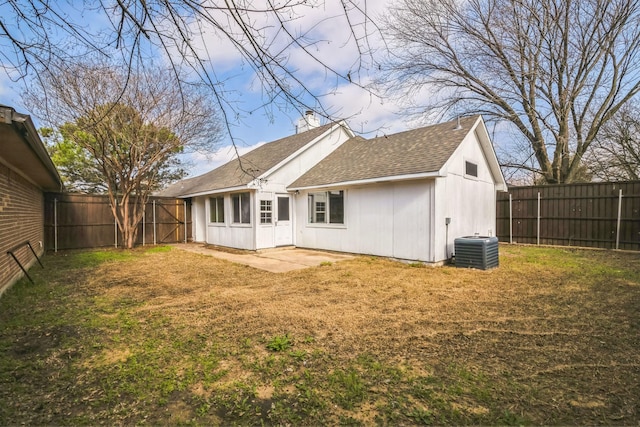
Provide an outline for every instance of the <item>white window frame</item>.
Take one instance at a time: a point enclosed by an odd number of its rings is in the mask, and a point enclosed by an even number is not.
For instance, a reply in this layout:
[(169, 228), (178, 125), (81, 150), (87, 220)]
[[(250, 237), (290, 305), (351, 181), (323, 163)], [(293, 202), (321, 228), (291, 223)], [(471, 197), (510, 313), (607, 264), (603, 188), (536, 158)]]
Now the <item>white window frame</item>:
[[(249, 192), (231, 193), (231, 223), (236, 226), (250, 226), (252, 222), (251, 219), (251, 193)], [(248, 217), (248, 221), (243, 221), (243, 207), (245, 206), (245, 202), (243, 202), (243, 195), (247, 195), (246, 205), (249, 210), (247, 215)], [(235, 201), (236, 197), (238, 200), (238, 208), (236, 211), (236, 205)], [(238, 213), (239, 222), (236, 222), (236, 213)]]
[[(223, 225), (226, 223), (225, 206), (225, 196), (214, 196), (209, 198), (209, 224), (216, 225)], [(222, 221), (218, 221), (219, 217), (218, 202), (221, 198), (222, 202)], [(214, 213), (216, 221), (213, 221), (214, 217)]]
[(260, 221), (259, 219), (261, 225), (273, 225), (273, 200), (262, 199), (258, 202), (260, 202)]
[[(321, 191), (309, 192), (307, 195), (307, 205), (308, 209), (307, 224), (311, 226), (341, 227), (345, 227), (346, 221), (345, 207), (346, 190), (328, 190), (326, 191)], [(331, 193), (337, 193), (335, 192), (342, 194), (342, 222), (331, 222)], [(315, 201), (315, 195), (324, 195), (326, 201)], [(317, 221), (317, 214), (321, 212), (324, 216), (324, 221)], [(323, 211), (318, 211), (316, 208), (318, 203), (323, 203)], [(314, 196), (313, 203), (310, 196)]]

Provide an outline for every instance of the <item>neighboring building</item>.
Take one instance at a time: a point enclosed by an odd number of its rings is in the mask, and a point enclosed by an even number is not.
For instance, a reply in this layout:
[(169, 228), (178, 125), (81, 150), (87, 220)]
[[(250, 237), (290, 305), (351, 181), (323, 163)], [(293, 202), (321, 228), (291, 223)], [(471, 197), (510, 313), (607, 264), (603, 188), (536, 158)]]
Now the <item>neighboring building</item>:
[(308, 115), (297, 128), (310, 130), (265, 145), (204, 175), (176, 183), (162, 194), (192, 199), (195, 241), (251, 250), (287, 245), (373, 255), (435, 263), (451, 258), (454, 238), (469, 235), (495, 235), (496, 192), (507, 189), (482, 117), (476, 116), (369, 140), (354, 136), (344, 122), (314, 127)]
[[(29, 116), (18, 113), (11, 107), (0, 105), (0, 294), (23, 275), (22, 271), (16, 261), (6, 252), (28, 240), (39, 257), (44, 251), (44, 192), (50, 191), (59, 192), (62, 188), (62, 182)], [(19, 261), (27, 268), (36, 261), (28, 247), (22, 246), (14, 252)]]

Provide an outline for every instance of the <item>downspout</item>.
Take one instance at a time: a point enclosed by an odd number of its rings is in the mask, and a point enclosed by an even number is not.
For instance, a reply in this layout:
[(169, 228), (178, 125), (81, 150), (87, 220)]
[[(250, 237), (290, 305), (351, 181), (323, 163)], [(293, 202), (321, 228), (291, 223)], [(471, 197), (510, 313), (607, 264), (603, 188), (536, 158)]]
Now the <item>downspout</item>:
[(294, 247), (297, 247), (297, 223), (296, 219), (297, 217), (296, 213), (297, 201), (297, 196), (300, 192), (296, 190), (296, 191), (290, 194), (292, 195), (291, 202), (292, 202), (290, 207), (291, 211), (291, 216), (292, 238), (292, 243)]
[(253, 206), (254, 204), (253, 214), (251, 217), (251, 224), (253, 244), (253, 250), (256, 251), (257, 249), (257, 234), (259, 218), (260, 214), (259, 209), (259, 203), (257, 194), (259, 190), (255, 189), (250, 192), (250, 199), (253, 198)]
[(184, 212), (184, 231), (185, 235), (184, 237), (184, 241), (185, 245), (188, 241), (187, 224), (187, 203), (186, 199), (183, 200)]
[(445, 228), (446, 226), (445, 233), (445, 257), (448, 262), (451, 258), (449, 254), (448, 246), (449, 226), (451, 222), (451, 218), (446, 216), (445, 221)]

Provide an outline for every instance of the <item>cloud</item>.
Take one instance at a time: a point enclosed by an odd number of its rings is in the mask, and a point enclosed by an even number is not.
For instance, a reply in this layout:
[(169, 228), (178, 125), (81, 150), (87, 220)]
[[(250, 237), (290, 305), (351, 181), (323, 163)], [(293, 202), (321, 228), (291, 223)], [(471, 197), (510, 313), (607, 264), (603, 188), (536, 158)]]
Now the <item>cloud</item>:
[(234, 159), (239, 155), (243, 155), (250, 151), (257, 148), (266, 143), (266, 141), (262, 141), (250, 146), (238, 147), (237, 154), (233, 146), (231, 145), (223, 147), (212, 153), (203, 153), (197, 152), (186, 155), (186, 161), (193, 165), (189, 170), (188, 177), (194, 177), (210, 171), (220, 166), (225, 164)]
[[(324, 97), (323, 100), (330, 111), (334, 112), (337, 116), (346, 120), (353, 131), (368, 138), (402, 131), (417, 126), (414, 120), (402, 114), (404, 107), (402, 98), (388, 98), (369, 91), (353, 84), (343, 84), (330, 94)], [(370, 81), (364, 81), (366, 86)]]
[[(299, 74), (308, 76), (317, 75), (323, 75), (327, 73), (325, 66), (345, 74), (349, 71), (354, 80), (359, 77), (358, 71), (364, 71), (362, 77), (366, 77), (366, 68), (372, 65), (368, 63), (371, 58), (369, 54), (373, 54), (382, 43), (381, 36), (373, 22), (379, 18), (388, 5), (389, 0), (364, 0), (360, 1), (334, 0), (326, 0), (321, 7), (317, 7), (304, 10), (304, 16), (292, 23), (298, 34), (307, 36), (302, 41), (303, 47), (294, 45), (290, 52), (290, 66), (295, 69)], [(308, 46), (303, 45), (306, 41), (310, 42)], [(310, 56), (317, 58), (316, 62)], [(368, 51), (373, 48), (373, 52)]]
[[(368, 52), (369, 48), (377, 50), (381, 43), (381, 37), (372, 21), (382, 14), (390, 0), (311, 0), (282, 4), (274, 3), (277, 10), (260, 10), (260, 2), (255, 3), (248, 9), (236, 13), (256, 39), (257, 44), (267, 50), (277, 61), (266, 66), (274, 69), (283, 68), (282, 73), (290, 72), (309, 89), (322, 93), (329, 87), (340, 83), (333, 71), (345, 76), (349, 73), (355, 81), (367, 77), (367, 70), (372, 66)], [(227, 87), (239, 87), (238, 80), (244, 81), (245, 89), (257, 94), (263, 89), (246, 74), (256, 75), (251, 65), (243, 58), (239, 50), (245, 47), (249, 53), (254, 51), (253, 41), (248, 38), (232, 14), (223, 8), (207, 10), (209, 20), (195, 19), (191, 24), (191, 30), (194, 37), (191, 44), (202, 57), (209, 60), (218, 80), (226, 82)], [(291, 77), (282, 82), (295, 92), (298, 84)], [(281, 74), (281, 79), (288, 77)]]

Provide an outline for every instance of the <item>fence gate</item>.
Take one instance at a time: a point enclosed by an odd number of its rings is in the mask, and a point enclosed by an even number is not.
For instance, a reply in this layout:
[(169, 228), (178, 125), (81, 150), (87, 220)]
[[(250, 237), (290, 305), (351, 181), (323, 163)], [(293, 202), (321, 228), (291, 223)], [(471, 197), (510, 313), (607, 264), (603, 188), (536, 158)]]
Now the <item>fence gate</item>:
[[(122, 236), (110, 208), (108, 196), (104, 195), (93, 195), (54, 193), (46, 193), (45, 198), (45, 217), (44, 221), (45, 237), (45, 249), (50, 250), (122, 246)], [(146, 204), (143, 221), (139, 224), (136, 245), (185, 242), (191, 240), (191, 207), (189, 202), (181, 199), (152, 197)]]
[(187, 225), (185, 210), (187, 205), (185, 201), (179, 199), (175, 200), (174, 199), (166, 200), (159, 199), (152, 202), (152, 210), (155, 205), (156, 219), (156, 243), (165, 243), (186, 242), (185, 235), (189, 237), (189, 230), (184, 230)]

